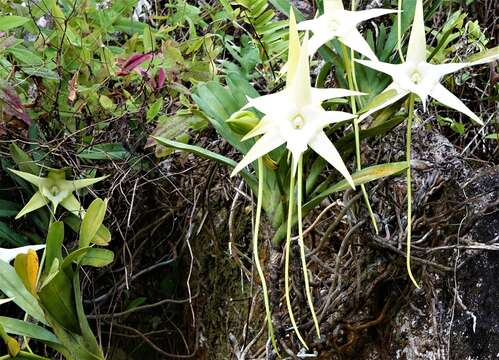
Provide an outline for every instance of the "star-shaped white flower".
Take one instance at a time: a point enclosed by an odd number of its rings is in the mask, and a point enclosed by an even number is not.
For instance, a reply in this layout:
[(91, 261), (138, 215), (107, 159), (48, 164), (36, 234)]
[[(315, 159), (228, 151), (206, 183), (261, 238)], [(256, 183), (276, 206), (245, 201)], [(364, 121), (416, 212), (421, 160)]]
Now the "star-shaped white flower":
[(370, 47), (357, 28), (360, 23), (370, 19), (391, 13), (396, 13), (396, 10), (380, 9), (375, 9), (359, 11), (353, 11), (345, 10), (343, 6), (342, 0), (324, 0), (324, 14), (314, 19), (301, 22), (298, 25), (298, 30), (309, 30), (314, 33), (310, 40), (309, 55), (313, 55), (322, 45), (335, 38), (350, 48), (371, 59), (378, 59)]
[(393, 95), (379, 105), (358, 117), (360, 121), (373, 113), (395, 102), (411, 92), (418, 95), (422, 102), (426, 111), (427, 98), (431, 97), (443, 104), (463, 113), (479, 124), (483, 124), (479, 117), (470, 110), (459, 98), (454, 95), (443, 86), (439, 81), (446, 75), (455, 72), (463, 68), (484, 63), (493, 61), (499, 57), (496, 51), (484, 58), (477, 61), (466, 63), (430, 64), (426, 60), (426, 44), (424, 24), (422, 0), (417, 0), (414, 19), (407, 52), (406, 61), (400, 64), (393, 64), (376, 61), (360, 60), (356, 60), (357, 62), (392, 76), (393, 82), (384, 90), (384, 94), (390, 91)]
[(51, 169), (48, 173), (47, 177), (42, 177), (16, 170), (8, 169), (13, 173), (34, 185), (38, 187), (38, 191), (33, 196), (23, 209), (17, 214), (16, 219), (21, 217), (28, 213), (38, 209), (50, 203), (52, 204), (52, 211), (56, 211), (59, 204), (74, 214), (81, 217), (85, 214), (79, 202), (72, 192), (94, 184), (106, 178), (106, 176), (96, 178), (72, 180), (66, 180), (65, 175), (65, 171), (61, 169)]
[(296, 172), (299, 157), (310, 147), (339, 171), (353, 188), (354, 184), (350, 174), (337, 150), (323, 130), (327, 125), (351, 119), (356, 117), (349, 113), (337, 111), (325, 111), (320, 104), (325, 100), (340, 97), (362, 95), (362, 93), (343, 89), (321, 89), (311, 87), (309, 72), (308, 39), (307, 33), (301, 47), (298, 36), (294, 14), (291, 11), (290, 20), (289, 53), (287, 65), (288, 69), (285, 89), (276, 93), (252, 99), (248, 98), (249, 102), (243, 109), (254, 107), (265, 115), (255, 128), (248, 133), (243, 139), (244, 140), (261, 135), (259, 139), (235, 168), (231, 175), (236, 174), (249, 164), (283, 144), (285, 144), (292, 155), (292, 177)]
[(0, 260), (9, 263), (16, 258), (17, 255), (22, 254), (27, 254), (30, 249), (36, 251), (42, 249), (46, 246), (44, 245), (30, 245), (26, 246), (15, 248), (10, 249), (0, 248)]

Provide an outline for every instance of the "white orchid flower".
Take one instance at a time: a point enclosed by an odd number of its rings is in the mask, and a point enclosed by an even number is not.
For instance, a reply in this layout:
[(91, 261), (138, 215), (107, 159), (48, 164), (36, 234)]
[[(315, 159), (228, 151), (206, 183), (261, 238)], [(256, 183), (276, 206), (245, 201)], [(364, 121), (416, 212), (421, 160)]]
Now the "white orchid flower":
[(254, 107), (265, 115), (255, 128), (250, 131), (243, 139), (244, 140), (261, 135), (261, 137), (238, 164), (232, 173), (232, 177), (249, 164), (283, 144), (285, 144), (292, 155), (292, 177), (296, 172), (299, 157), (310, 147), (340, 172), (353, 188), (355, 187), (352, 178), (339, 153), (323, 130), (327, 125), (340, 122), (356, 117), (349, 113), (337, 111), (325, 111), (320, 104), (325, 100), (340, 97), (362, 95), (362, 93), (343, 89), (321, 89), (311, 87), (309, 71), (308, 48), (308, 35), (306, 35), (301, 48), (294, 15), (291, 11), (290, 24), (288, 67), (286, 86), (282, 91), (252, 99), (248, 98), (249, 102), (243, 109)]
[(94, 184), (106, 178), (106, 176), (96, 178), (73, 180), (66, 180), (65, 175), (65, 171), (61, 169), (51, 169), (48, 173), (47, 177), (42, 177), (34, 175), (30, 173), (9, 169), (13, 173), (34, 185), (38, 187), (38, 191), (33, 196), (22, 210), (17, 214), (16, 219), (17, 219), (28, 213), (38, 209), (50, 203), (52, 204), (52, 210), (55, 212), (59, 204), (60, 205), (76, 215), (82, 217), (84, 213), (82, 206), (72, 192)]
[(414, 19), (407, 52), (406, 61), (400, 64), (391, 64), (377, 61), (355, 60), (364, 65), (392, 76), (393, 82), (383, 91), (387, 94), (390, 90), (393, 95), (381, 103), (360, 116), (359, 121), (373, 113), (397, 101), (410, 93), (418, 95), (422, 102), (426, 111), (427, 98), (430, 97), (447, 106), (463, 113), (482, 126), (483, 123), (478, 116), (471, 111), (463, 102), (444, 87), (440, 82), (445, 75), (455, 72), (463, 68), (492, 61), (499, 58), (497, 50), (490, 55), (477, 61), (464, 63), (432, 64), (426, 61), (426, 44), (424, 24), (422, 0), (417, 0)]
[(32, 250), (37, 251), (42, 249), (46, 246), (44, 245), (27, 245), (29, 246), (25, 246), (16, 248), (8, 249), (4, 248), (0, 248), (0, 260), (9, 263), (17, 257), (17, 255), (22, 254), (26, 254), (30, 250)]
[(313, 55), (322, 45), (335, 38), (350, 48), (371, 59), (378, 59), (370, 47), (357, 28), (360, 23), (373, 18), (392, 13), (396, 13), (398, 10), (379, 9), (375, 9), (359, 11), (353, 11), (345, 10), (343, 6), (342, 0), (324, 0), (324, 14), (315, 19), (303, 21), (298, 24), (298, 30), (309, 30), (314, 33), (310, 40), (309, 55)]

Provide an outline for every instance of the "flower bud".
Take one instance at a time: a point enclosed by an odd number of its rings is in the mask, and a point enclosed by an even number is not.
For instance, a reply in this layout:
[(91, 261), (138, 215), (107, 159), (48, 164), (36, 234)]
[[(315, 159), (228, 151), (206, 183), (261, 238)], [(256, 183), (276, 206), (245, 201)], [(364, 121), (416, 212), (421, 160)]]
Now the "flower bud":
[(244, 135), (253, 129), (258, 123), (259, 119), (252, 111), (246, 111), (242, 110), (244, 111), (239, 111), (235, 113), (226, 121), (231, 129), (231, 130), (240, 135)]
[(4, 339), (7, 346), (9, 355), (14, 358), (15, 357), (20, 353), (20, 346), (18, 342), (13, 338), (9, 336), (5, 339)]

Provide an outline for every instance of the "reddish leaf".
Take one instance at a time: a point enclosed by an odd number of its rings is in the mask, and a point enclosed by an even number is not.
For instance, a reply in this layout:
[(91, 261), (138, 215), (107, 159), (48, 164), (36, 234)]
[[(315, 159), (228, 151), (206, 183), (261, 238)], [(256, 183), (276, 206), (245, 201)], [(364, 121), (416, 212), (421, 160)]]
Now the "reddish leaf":
[(121, 68), (117, 70), (117, 75), (119, 76), (123, 76), (128, 74), (144, 62), (152, 59), (153, 58), (153, 54), (152, 53), (144, 54), (138, 54), (138, 53), (130, 56), (128, 59), (124, 60), (119, 60), (118, 62), (121, 66)]
[(159, 90), (163, 88), (165, 82), (166, 74), (164, 69), (162, 68), (160, 68), (156, 76), (156, 86), (157, 84), (156, 90)]
[(22, 104), (21, 100), (17, 94), (14, 88), (6, 82), (0, 82), (0, 100), (4, 103), (3, 110), (4, 112), (21, 120), (27, 125), (31, 125), (31, 120), (25, 110)]

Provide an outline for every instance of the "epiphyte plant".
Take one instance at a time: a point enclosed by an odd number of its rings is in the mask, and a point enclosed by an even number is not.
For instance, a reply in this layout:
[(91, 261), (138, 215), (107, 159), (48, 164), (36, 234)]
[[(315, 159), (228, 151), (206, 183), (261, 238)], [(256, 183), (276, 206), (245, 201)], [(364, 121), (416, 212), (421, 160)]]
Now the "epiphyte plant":
[(427, 100), (429, 96), (449, 107), (465, 114), (478, 124), (483, 125), (479, 117), (470, 110), (462, 101), (443, 86), (440, 82), (443, 77), (466, 67), (482, 64), (499, 58), (499, 52), (497, 48), (485, 57), (475, 61), (462, 63), (433, 64), (427, 62), (426, 40), (425, 33), (422, 0), (417, 0), (414, 18), (405, 61), (399, 64), (392, 64), (378, 61), (366, 60), (355, 60), (359, 63), (392, 76), (393, 82), (382, 92), (388, 95), (385, 101), (364, 113), (359, 117), (359, 121), (364, 119), (373, 113), (396, 102), (409, 94), (409, 106), (407, 122), (406, 143), (406, 159), (408, 163), (407, 174), (407, 227), (406, 266), (409, 277), (416, 287), (420, 288), (412, 273), (411, 266), (411, 239), (412, 197), (411, 172), (410, 164), (411, 154), (410, 148), (411, 144), (411, 132), (414, 108), (414, 94), (419, 97), (423, 105), (423, 110), (427, 110)]
[(308, 30), (312, 31), (313, 35), (310, 39), (309, 55), (312, 55), (323, 45), (335, 38), (345, 45), (372, 60), (378, 60), (376, 55), (357, 28), (360, 23), (384, 15), (397, 12), (396, 10), (382, 9), (376, 9), (357, 11), (346, 10), (343, 5), (342, 0), (323, 0), (324, 10), (324, 14), (314, 19), (300, 22), (298, 25), (298, 30)]
[[(408, 168), (408, 161), (373, 166), (362, 170), (359, 165), (360, 160), (359, 133), (359, 115), (370, 111), (363, 119), (372, 114), (381, 102), (378, 97), (358, 114), (354, 106), (359, 92), (355, 80), (354, 50), (348, 51), (341, 43), (341, 55), (334, 39), (330, 50), (338, 53), (326, 60), (337, 64), (337, 54), (343, 62), (351, 93), (343, 95), (350, 97), (352, 113), (340, 122), (353, 120), (357, 162), (357, 172), (341, 171), (345, 157), (353, 152), (353, 135), (349, 133), (334, 143), (334, 150), (325, 155), (315, 148), (314, 140), (322, 135), (323, 129), (332, 124), (326, 131), (328, 136), (341, 127), (334, 120), (321, 123), (327, 111), (320, 105), (328, 97), (321, 97), (314, 103), (315, 111), (310, 111), (305, 105), (308, 93), (329, 92), (331, 98), (339, 96), (338, 89), (314, 89), (310, 84), (308, 56), (312, 53), (306, 49), (309, 45), (308, 32), (304, 33), (302, 46), (296, 33), (298, 26), (294, 22), (294, 14), (290, 10), (289, 49), (287, 63), (284, 67), (288, 72), (286, 85), (283, 91), (260, 97), (254, 87), (242, 76), (232, 73), (226, 74), (226, 87), (215, 81), (200, 85), (194, 92), (194, 99), (219, 134), (236, 149), (245, 155), (240, 163), (214, 152), (189, 144), (183, 144), (161, 137), (154, 137), (162, 145), (189, 152), (208, 158), (235, 169), (232, 174), (239, 173), (257, 196), (252, 248), (256, 267), (261, 283), (269, 336), (276, 348), (266, 281), (258, 255), (259, 230), (261, 213), (263, 208), (275, 232), (272, 241), (274, 251), (286, 240), (284, 249), (285, 301), (293, 328), (302, 344), (306, 347), (305, 341), (298, 331), (290, 300), (289, 273), (289, 249), (291, 241), (291, 229), (298, 223), (298, 236), (294, 238), (300, 250), (307, 302), (311, 310), (314, 327), (318, 327), (312, 302), (308, 276), (303, 258), (306, 258), (302, 227), (302, 214), (307, 214), (332, 193), (348, 189), (352, 182), (358, 186), (379, 178), (399, 173)], [(326, 163), (330, 163), (346, 178), (333, 185), (334, 176), (328, 177), (324, 183), (317, 184)], [(385, 134), (375, 122), (366, 125), (366, 130), (377, 134)], [(275, 257), (271, 256), (269, 271), (278, 271), (279, 262), (273, 263)], [(342, 154), (338, 162), (330, 162), (328, 158), (337, 151)], [(401, 119), (389, 124), (391, 130), (402, 121), (403, 116), (396, 116)], [(254, 162), (254, 172), (244, 168)], [(302, 186), (305, 171), (307, 173), (306, 186)], [(309, 161), (315, 158), (314, 152), (321, 155), (308, 165)], [(379, 169), (385, 169), (384, 175), (379, 175)], [(273, 283), (275, 289), (279, 289), (279, 284)], [(324, 5), (329, 6), (334, 3), (329, 1)], [(330, 6), (330, 14), (336, 10)], [(369, 172), (371, 178), (364, 177)], [(358, 32), (355, 26), (349, 27)], [(308, 147), (315, 151), (307, 152)], [(329, 148), (329, 136), (326, 143)], [(287, 217), (284, 213), (287, 206)], [(323, 80), (316, 84), (324, 84)], [(336, 105), (329, 103), (334, 109)], [(304, 198), (305, 204), (300, 206)]]
[(29, 173), (12, 169), (8, 169), (13, 173), (32, 184), (36, 186), (38, 190), (21, 211), (17, 214), (16, 219), (21, 217), (46, 205), (50, 204), (52, 212), (55, 213), (59, 204), (72, 213), (79, 217), (84, 216), (83, 208), (78, 200), (73, 194), (73, 192), (96, 183), (106, 178), (106, 176), (96, 178), (72, 180), (67, 180), (64, 169), (50, 169), (46, 178)]
[[(310, 147), (341, 173), (347, 180), (351, 187), (355, 188), (353, 180), (338, 151), (323, 131), (327, 125), (352, 119), (354, 115), (345, 112), (324, 110), (321, 105), (323, 101), (334, 98), (361, 95), (361, 93), (343, 89), (320, 89), (311, 87), (308, 45), (308, 32), (306, 34), (301, 47), (293, 11), (291, 9), (289, 24), (289, 49), (287, 69), (286, 88), (280, 92), (251, 99), (243, 109), (254, 108), (263, 113), (264, 117), (242, 140), (261, 136), (234, 169), (232, 175), (236, 174), (252, 162), (258, 159), (259, 177), (259, 186), (256, 224), (259, 224), (259, 216), (261, 212), (261, 203), (263, 176), (262, 156), (285, 144), (291, 155), (291, 165), (288, 212), (287, 238), (285, 248), (285, 291), (287, 308), (294, 329), (302, 344), (307, 348), (305, 341), (299, 331), (294, 317), (290, 299), (289, 278), (289, 264), (292, 221), (294, 210), (294, 197), (296, 176), (297, 172), (297, 199), (299, 243), (307, 300), (319, 338), (320, 332), (310, 290), (303, 238), (301, 215), (303, 186), (302, 173), (302, 154)], [(256, 265), (264, 291), (264, 300), (270, 336), (275, 345), (269, 303), (267, 295), (265, 278), (259, 261), (258, 250), (258, 227), (255, 227), (253, 246)]]

